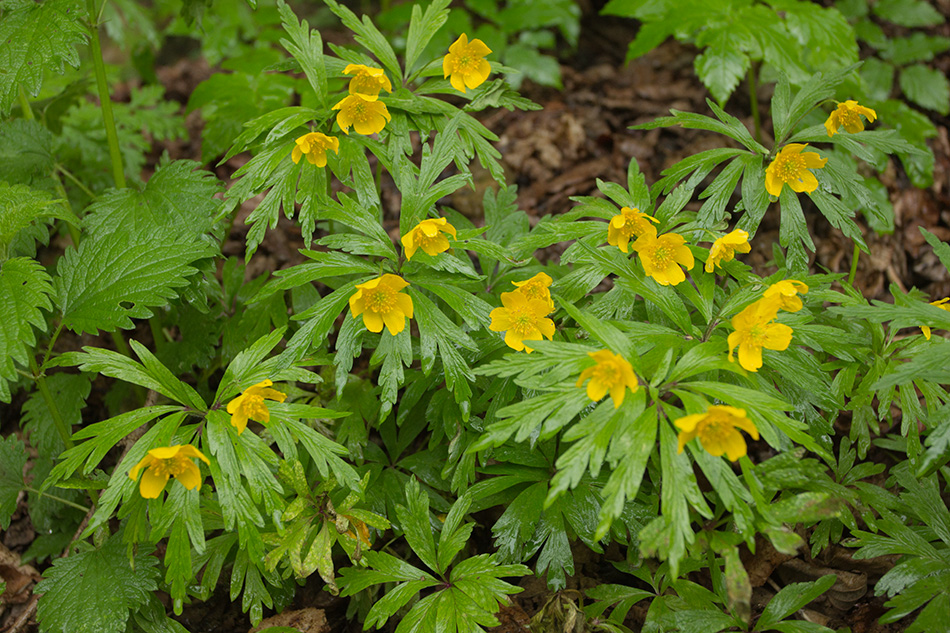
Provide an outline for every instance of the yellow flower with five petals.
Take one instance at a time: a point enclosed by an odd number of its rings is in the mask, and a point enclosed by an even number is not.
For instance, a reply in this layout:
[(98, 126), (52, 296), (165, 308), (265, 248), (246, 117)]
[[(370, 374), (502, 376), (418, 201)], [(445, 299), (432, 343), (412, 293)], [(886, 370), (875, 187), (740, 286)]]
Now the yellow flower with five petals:
[(735, 331), (728, 335), (729, 359), (733, 363), (733, 351), (737, 346), (739, 363), (746, 370), (756, 372), (762, 365), (762, 348), (779, 351), (786, 350), (791, 341), (793, 330), (789, 326), (773, 322), (781, 305), (777, 297), (762, 298), (750, 305), (733, 317), (731, 324)]
[[(950, 312), (950, 304), (946, 303), (950, 301), (950, 297), (931, 302), (930, 302), (929, 306), (930, 305), (934, 306), (946, 311)], [(921, 326), (921, 330), (924, 335), (926, 340), (930, 340), (931, 336), (931, 328), (928, 326)]]
[(343, 71), (345, 75), (354, 75), (349, 84), (348, 90), (349, 94), (358, 94), (368, 101), (376, 101), (381, 90), (391, 93), (393, 88), (390, 81), (382, 69), (370, 67), (359, 64), (348, 64)]
[(326, 150), (333, 150), (335, 154), (339, 154), (339, 140), (335, 137), (328, 136), (318, 132), (311, 132), (296, 139), (292, 154), (292, 159), (295, 164), (299, 163), (300, 159), (305, 155), (310, 163), (318, 167), (324, 167), (327, 163)]
[(754, 439), (759, 440), (759, 433), (753, 422), (747, 418), (744, 410), (724, 405), (711, 405), (705, 413), (688, 415), (675, 420), (674, 424), (680, 431), (678, 438), (678, 452), (682, 452), (689, 441), (698, 438), (703, 448), (710, 454), (718, 457), (725, 454), (729, 460), (735, 461), (747, 454), (746, 442), (737, 429), (745, 430)]
[(704, 271), (712, 273), (715, 267), (721, 267), (722, 262), (727, 262), (733, 260), (736, 252), (743, 253), (750, 253), (751, 247), (748, 241), (749, 236), (747, 232), (740, 229), (736, 229), (728, 234), (715, 240), (710, 249), (708, 258), (705, 264)]
[(694, 258), (681, 235), (673, 233), (664, 234), (657, 237), (655, 232), (645, 232), (632, 245), (633, 250), (637, 253), (643, 266), (645, 273), (661, 285), (677, 285), (686, 279), (685, 274), (679, 266), (683, 266), (690, 271), (694, 265)]
[(554, 311), (555, 306), (549, 288), (554, 280), (545, 273), (541, 272), (528, 279), (520, 282), (513, 281), (512, 284), (517, 287), (516, 292), (520, 292), (525, 295), (528, 299), (540, 299), (546, 302), (548, 309), (548, 313)]
[(779, 308), (786, 311), (793, 312), (800, 310), (803, 306), (802, 300), (796, 295), (801, 294), (807, 294), (808, 290), (808, 286), (800, 281), (792, 279), (788, 280), (783, 280), (771, 285), (763, 294), (764, 299), (776, 298)]
[(824, 125), (829, 137), (833, 136), (842, 125), (848, 133), (856, 133), (864, 130), (865, 126), (861, 118), (862, 115), (866, 117), (869, 122), (873, 122), (877, 117), (876, 112), (872, 109), (859, 105), (857, 101), (850, 100), (838, 103), (837, 107), (829, 116)]
[(425, 219), (404, 235), (401, 239), (407, 259), (411, 260), (417, 249), (421, 248), (427, 255), (435, 256), (449, 249), (450, 245), (444, 234), (450, 234), (454, 240), (457, 234), (455, 227), (448, 223), (447, 218)]
[(816, 190), (818, 186), (818, 180), (809, 169), (818, 169), (823, 168), (827, 160), (815, 152), (802, 152), (808, 144), (791, 143), (782, 148), (766, 170), (765, 186), (768, 193), (773, 196), (779, 196), (784, 185), (788, 184), (793, 191), (810, 193)]
[(597, 402), (609, 392), (613, 401), (615, 408), (619, 408), (623, 402), (627, 387), (633, 393), (637, 392), (639, 383), (631, 365), (626, 359), (605, 349), (597, 352), (590, 352), (589, 356), (596, 362), (594, 366), (584, 369), (581, 373), (575, 386), (580, 387), (584, 381), (589, 379), (586, 390), (588, 397)]
[(378, 278), (356, 285), (357, 291), (348, 299), (353, 319), (362, 315), (364, 324), (370, 332), (379, 333), (385, 326), (394, 337), (405, 329), (405, 318), (413, 318), (413, 303), (411, 297), (401, 291), (410, 284), (398, 276), (387, 273)]
[(339, 111), (336, 120), (343, 132), (349, 135), (349, 129), (352, 125), (358, 134), (368, 135), (380, 132), (391, 118), (387, 108), (383, 102), (376, 100), (370, 100), (359, 94), (350, 94), (331, 108)]
[(240, 395), (229, 402), (226, 410), (231, 416), (231, 424), (236, 428), (239, 436), (244, 431), (247, 425), (248, 419), (252, 419), (258, 422), (265, 423), (270, 422), (270, 413), (265, 402), (266, 399), (282, 402), (286, 399), (287, 395), (269, 387), (273, 385), (272, 380), (266, 379), (248, 388)]
[(622, 207), (620, 214), (613, 216), (608, 226), (608, 244), (617, 246), (624, 253), (628, 253), (628, 243), (631, 239), (635, 239), (644, 234), (649, 233), (656, 235), (656, 228), (649, 222), (658, 223), (657, 219), (634, 208)]
[(523, 341), (541, 340), (543, 336), (551, 340), (555, 331), (554, 321), (545, 317), (549, 313), (548, 305), (543, 299), (535, 298), (529, 298), (519, 291), (501, 293), (501, 299), (503, 306), (493, 309), (490, 314), (491, 322), (488, 329), (497, 332), (505, 331), (505, 342), (508, 346), (517, 351), (525, 350), (529, 353), (533, 351)]
[(192, 458), (199, 458), (207, 464), (209, 461), (198, 449), (191, 445), (176, 445), (167, 447), (161, 447), (149, 450), (145, 457), (136, 464), (128, 473), (129, 479), (136, 480), (144, 467), (145, 471), (139, 484), (139, 490), (142, 497), (148, 499), (158, 498), (170, 477), (174, 477), (188, 489), (200, 489), (202, 480), (200, 469)]
[(443, 59), (443, 67), (444, 77), (448, 77), (452, 86), (465, 94), (467, 88), (474, 89), (483, 83), (488, 77), (491, 72), (491, 67), (488, 61), (482, 58), (492, 52), (480, 39), (473, 39), (470, 43), (467, 36), (464, 32), (449, 48), (449, 52)]

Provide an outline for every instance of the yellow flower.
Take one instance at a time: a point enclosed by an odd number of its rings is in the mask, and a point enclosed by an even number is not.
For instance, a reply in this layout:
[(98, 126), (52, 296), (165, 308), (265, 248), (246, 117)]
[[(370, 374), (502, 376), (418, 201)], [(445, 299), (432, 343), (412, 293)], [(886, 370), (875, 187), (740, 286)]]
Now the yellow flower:
[(549, 289), (553, 281), (551, 277), (545, 273), (541, 272), (527, 280), (519, 282), (511, 282), (519, 289), (515, 292), (520, 292), (529, 299), (541, 299), (548, 305), (548, 313), (553, 311), (555, 307)]
[(443, 67), (444, 77), (450, 77), (450, 83), (456, 89), (464, 93), (466, 92), (466, 87), (473, 89), (482, 84), (488, 77), (491, 71), (490, 63), (482, 58), (492, 52), (480, 39), (475, 39), (469, 42), (467, 36), (464, 32), (449, 48), (449, 53), (443, 58)]
[(818, 186), (818, 181), (814, 174), (807, 170), (822, 168), (828, 160), (820, 157), (816, 152), (801, 152), (808, 144), (791, 143), (783, 147), (766, 170), (766, 189), (770, 195), (779, 196), (784, 184), (788, 184), (794, 192), (814, 192)]
[(779, 302), (773, 298), (763, 298), (750, 305), (732, 318), (731, 325), (736, 330), (728, 335), (729, 353), (729, 361), (733, 362), (733, 351), (738, 345), (738, 355), (740, 366), (749, 371), (756, 372), (762, 365), (762, 348), (780, 351), (787, 349), (791, 341), (793, 330), (789, 326), (773, 322), (779, 308)]
[(622, 252), (627, 253), (629, 241), (647, 233), (651, 233), (655, 236), (657, 231), (649, 222), (658, 223), (655, 218), (638, 210), (623, 206), (621, 213), (611, 218), (608, 228), (608, 245), (617, 245)]
[(457, 234), (455, 228), (444, 218), (428, 219), (422, 221), (401, 238), (406, 254), (407, 260), (411, 258), (420, 247), (427, 255), (434, 256), (449, 249), (449, 242), (443, 233), (450, 234), (454, 240)]
[(832, 112), (824, 124), (829, 137), (833, 136), (837, 131), (839, 127), (843, 126), (848, 133), (855, 133), (865, 130), (865, 125), (861, 119), (861, 115), (865, 116), (869, 122), (873, 122), (877, 117), (876, 112), (872, 109), (860, 105), (855, 101), (851, 100), (847, 100), (838, 104), (836, 109)]
[(385, 325), (392, 335), (396, 335), (405, 329), (405, 318), (413, 318), (413, 303), (411, 297), (399, 291), (410, 285), (398, 275), (385, 274), (378, 278), (356, 285), (357, 292), (350, 297), (349, 304), (354, 319), (362, 314), (364, 324), (370, 332), (380, 333)]
[(349, 94), (358, 94), (368, 101), (377, 101), (380, 90), (392, 93), (392, 84), (382, 69), (369, 67), (358, 64), (350, 64), (342, 71), (347, 75), (355, 75), (351, 80), (348, 88)]
[(318, 167), (324, 167), (327, 163), (326, 152), (331, 149), (337, 154), (339, 154), (339, 140), (335, 137), (328, 136), (318, 132), (311, 132), (296, 139), (296, 144), (292, 152), (292, 159), (295, 164), (299, 163), (302, 156), (306, 155), (308, 161), (312, 164)]
[(801, 299), (796, 294), (807, 294), (809, 286), (797, 280), (791, 279), (780, 281), (771, 285), (763, 294), (763, 299), (777, 298), (779, 308), (791, 312), (795, 312), (801, 309), (803, 306)]
[(158, 497), (164, 488), (169, 478), (173, 476), (189, 490), (196, 488), (200, 490), (202, 479), (199, 467), (191, 459), (197, 457), (206, 463), (210, 462), (198, 449), (191, 445), (177, 445), (168, 447), (162, 447), (153, 449), (128, 472), (129, 479), (136, 480), (143, 468), (147, 469), (140, 482), (139, 490), (142, 497), (148, 499), (154, 499)]
[(545, 318), (548, 313), (548, 305), (543, 299), (529, 298), (519, 291), (501, 293), (503, 306), (492, 310), (490, 314), (491, 320), (489, 328), (495, 332), (506, 331), (505, 342), (508, 346), (517, 351), (525, 350), (529, 353), (534, 351), (525, 345), (522, 341), (541, 340), (543, 335), (551, 340), (555, 331), (554, 323), (550, 318)]
[(721, 267), (721, 263), (733, 260), (736, 252), (745, 253), (750, 252), (751, 247), (748, 241), (748, 233), (742, 229), (737, 229), (726, 235), (715, 240), (710, 249), (708, 258), (704, 268), (706, 272), (711, 273), (717, 266)]
[(246, 429), (248, 418), (263, 423), (270, 422), (270, 413), (264, 401), (268, 399), (283, 403), (287, 395), (269, 387), (274, 384), (271, 380), (267, 379), (248, 388), (239, 396), (231, 400), (227, 406), (227, 411), (231, 416), (231, 424), (236, 428), (239, 435)]
[(719, 456), (725, 454), (729, 460), (734, 461), (746, 455), (747, 451), (746, 442), (737, 429), (742, 429), (755, 439), (759, 440), (759, 433), (753, 422), (747, 418), (744, 410), (725, 405), (711, 405), (705, 413), (689, 415), (675, 420), (674, 424), (680, 431), (678, 438), (678, 452), (682, 452), (686, 444), (697, 436), (703, 448), (712, 455)]
[[(950, 312), (950, 306), (946, 303), (950, 301), (950, 297), (941, 299), (928, 304), (934, 306), (946, 311)], [(931, 328), (928, 326), (921, 326), (922, 333), (924, 334), (926, 340), (930, 340), (931, 336)]]
[(655, 232), (645, 232), (632, 245), (633, 250), (637, 252), (646, 274), (662, 285), (676, 285), (685, 280), (685, 274), (678, 264), (683, 266), (690, 271), (694, 265), (694, 259), (682, 236), (674, 233), (665, 234), (657, 237)]
[(619, 408), (623, 401), (628, 386), (632, 393), (636, 393), (639, 387), (639, 383), (630, 363), (618, 354), (614, 354), (608, 350), (595, 351), (588, 354), (596, 361), (595, 365), (582, 371), (576, 384), (579, 388), (585, 380), (590, 379), (587, 385), (587, 394), (593, 401), (598, 401), (610, 392), (615, 408)]
[(349, 129), (352, 125), (358, 134), (368, 135), (380, 132), (391, 118), (386, 105), (379, 100), (370, 100), (358, 94), (351, 94), (333, 106), (333, 110), (339, 110), (336, 121), (344, 132), (349, 135)]

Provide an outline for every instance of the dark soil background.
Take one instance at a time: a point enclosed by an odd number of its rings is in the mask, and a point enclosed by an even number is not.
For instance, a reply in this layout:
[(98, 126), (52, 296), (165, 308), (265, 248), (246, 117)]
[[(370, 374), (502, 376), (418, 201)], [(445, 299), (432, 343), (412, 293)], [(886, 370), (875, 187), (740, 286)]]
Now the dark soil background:
[[(544, 107), (539, 112), (486, 111), (481, 120), (496, 134), (510, 183), (519, 185), (519, 205), (534, 219), (571, 210), (570, 195), (598, 195), (595, 179), (625, 183), (627, 163), (635, 157), (649, 184), (659, 179), (662, 171), (686, 156), (721, 145), (723, 138), (706, 132), (678, 128), (638, 131), (627, 128), (667, 114), (670, 108), (707, 113), (706, 91), (692, 70), (696, 50), (670, 41), (627, 66), (623, 60), (637, 23), (596, 14), (597, 6), (585, 5), (578, 49), (562, 56), (563, 91), (524, 83), (522, 93)], [(860, 257), (855, 285), (870, 299), (888, 300), (890, 283), (906, 290), (917, 286), (934, 299), (950, 295), (950, 279), (917, 230), (921, 225), (945, 241), (950, 240), (950, 146), (947, 117), (929, 112), (940, 133), (930, 143), (936, 157), (934, 185), (925, 191), (912, 187), (899, 162), (893, 161), (882, 177), (895, 208), (896, 228), (891, 236), (864, 232), (872, 253)], [(896, 562), (892, 559), (852, 560), (850, 549), (834, 546), (813, 561), (805, 552), (790, 560), (763, 541), (743, 558), (754, 588), (752, 609), (754, 617), (781, 586), (835, 573), (839, 580), (825, 596), (799, 613), (800, 617), (834, 628), (849, 626), (853, 633), (890, 633), (904, 630), (909, 622), (879, 625), (884, 599), (873, 596), (874, 583)], [(498, 633), (578, 633), (596, 630), (576, 609), (583, 601), (582, 590), (605, 582), (633, 583), (631, 577), (617, 573), (610, 561), (623, 561), (625, 554), (616, 544), (600, 557), (580, 545), (575, 548), (576, 572), (565, 591), (552, 594), (539, 578), (527, 577), (519, 583), (524, 589), (499, 615), (502, 625), (492, 630)], [(33, 567), (20, 565), (18, 557), (35, 538), (23, 495), (11, 527), (0, 536), (0, 574), (9, 586), (0, 610), (0, 632), (35, 631), (33, 585), (42, 575)], [(284, 613), (266, 619), (262, 626), (294, 626), (303, 633), (356, 632), (362, 627), (346, 618), (347, 601), (323, 591), (323, 582), (314, 574)], [(188, 606), (180, 620), (192, 632), (246, 632), (252, 625), (223, 585), (210, 601)], [(248, 269), (249, 276), (281, 269), (303, 261), (297, 250), (305, 246), (297, 227), (282, 217), (277, 229), (269, 232)], [(809, 222), (817, 249), (812, 261), (814, 270), (848, 273), (853, 245), (812, 210)], [(213, 72), (202, 59), (162, 55), (169, 62), (157, 70), (169, 98), (184, 105), (193, 89)], [(756, 236), (751, 253), (743, 258), (763, 274), (770, 272), (771, 247), (778, 239), (777, 209), (772, 207)], [(480, 224), (482, 192), (495, 184), (476, 164), (476, 185), (442, 201)], [(202, 121), (196, 112), (188, 116), (189, 139), (160, 146), (153, 154), (200, 161)], [(246, 228), (242, 222), (259, 202), (258, 198), (243, 204), (223, 253), (243, 256)], [(383, 184), (384, 211), (397, 239), (399, 194), (390, 181)], [(752, 127), (747, 90), (740, 85), (726, 109)], [(3, 436), (18, 431), (18, 402), (0, 410)], [(479, 517), (477, 550), (491, 551), (490, 527), (495, 517)], [(214, 170), (224, 182), (250, 157), (241, 154)], [(647, 602), (635, 606), (625, 624), (638, 632)], [(950, 54), (944, 53), (931, 64), (945, 73), (950, 72)], [(116, 88), (115, 99), (124, 100), (136, 87), (129, 85)], [(767, 109), (771, 86), (760, 86), (758, 98)], [(950, 18), (950, 0), (937, 0), (934, 5)], [(561, 249), (555, 246), (541, 254), (542, 259), (555, 260)], [(345, 42), (345, 35), (326, 32), (323, 39)], [(944, 24), (932, 33), (950, 36), (950, 26)], [(692, 575), (692, 579), (708, 586), (708, 576)], [(87, 339), (69, 344), (96, 343)]]

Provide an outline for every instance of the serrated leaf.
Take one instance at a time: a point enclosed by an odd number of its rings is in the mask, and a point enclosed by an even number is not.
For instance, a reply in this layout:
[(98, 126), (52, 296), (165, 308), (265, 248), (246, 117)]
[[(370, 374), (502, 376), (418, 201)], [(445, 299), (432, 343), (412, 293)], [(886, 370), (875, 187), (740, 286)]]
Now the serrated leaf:
[(720, 105), (726, 102), (750, 67), (751, 63), (749, 56), (740, 50), (733, 30), (721, 29), (703, 52), (695, 58), (694, 65), (697, 75)]
[(4, 180), (12, 184), (18, 183), (29, 184), (35, 180), (47, 178), (52, 171), (55, 163), (52, 152), (54, 142), (52, 132), (35, 120), (21, 119), (0, 123), (0, 180)]
[(902, 91), (909, 100), (925, 108), (934, 110), (944, 115), (950, 114), (950, 80), (939, 70), (930, 68), (921, 64), (917, 64), (901, 70), (899, 80)]
[(776, 594), (765, 608), (756, 625), (756, 629), (767, 630), (771, 626), (780, 622), (791, 614), (805, 606), (830, 589), (837, 579), (835, 575), (829, 574), (813, 582), (793, 583), (785, 586)]
[(23, 471), (27, 458), (27, 450), (23, 443), (14, 434), (6, 438), (0, 438), (0, 527), (5, 530), (9, 527), (11, 518), (16, 509), (19, 492), (24, 488)]
[(328, 92), (327, 81), (327, 73), (324, 61), (322, 39), (318, 29), (310, 29), (307, 20), (299, 21), (291, 8), (282, 2), (278, 6), (285, 31), (290, 35), (290, 40), (281, 39), (281, 43), (285, 48), (300, 64), (300, 68), (304, 73), (320, 104), (326, 109)]
[(49, 0), (42, 3), (23, 3), (5, 13), (0, 24), (0, 70), (0, 114), (7, 115), (17, 97), (21, 85), (29, 94), (36, 96), (39, 92), (45, 71), (51, 70), (63, 74), (65, 62), (77, 69), (81, 61), (75, 46), (86, 43), (85, 12), (81, 4), (75, 0)]
[(4, 315), (0, 320), (0, 402), (10, 402), (11, 395), (8, 383), (17, 380), (16, 365), (27, 366), (32, 349), (36, 344), (35, 328), (45, 333), (47, 328), (46, 320), (41, 310), (51, 310), (50, 296), (52, 289), (50, 277), (39, 263), (29, 258), (13, 258), (0, 264), (0, 314)]
[[(43, 457), (56, 458), (65, 448), (62, 439), (56, 430), (56, 424), (47, 402), (40, 391), (36, 389), (23, 405), (22, 422), (24, 430), (30, 433), (30, 442)], [(67, 428), (72, 428), (82, 422), (81, 411), (91, 390), (91, 376), (60, 372), (47, 376), (46, 383), (58, 411), (66, 423)]]
[(0, 180), (0, 263), (7, 258), (10, 243), (20, 231), (31, 225), (34, 221), (51, 217), (66, 220), (75, 225), (79, 223), (78, 218), (58, 200), (54, 200), (50, 194), (21, 184), (11, 186)]
[(923, 0), (879, 0), (872, 5), (874, 14), (897, 25), (908, 27), (915, 27), (936, 26), (944, 23), (944, 18), (932, 4)]
[(432, 37), (442, 26), (448, 18), (449, 13), (448, 8), (451, 0), (435, 0), (426, 7), (424, 14), (420, 5), (413, 6), (406, 44), (405, 66), (407, 72), (411, 72), (416, 61)]
[(151, 555), (151, 547), (140, 544), (131, 566), (121, 535), (117, 534), (110, 537), (101, 548), (54, 560), (52, 567), (45, 572), (45, 579), (36, 586), (35, 592), (42, 595), (38, 603), (37, 618), (44, 633), (122, 633), (130, 614), (146, 603), (157, 588), (158, 559)]
[(364, 15), (362, 21), (348, 8), (333, 0), (325, 0), (330, 10), (340, 18), (344, 26), (351, 30), (355, 35), (354, 39), (374, 54), (390, 73), (395, 89), (401, 87), (402, 73), (394, 51), (388, 40), (376, 27), (368, 16)]

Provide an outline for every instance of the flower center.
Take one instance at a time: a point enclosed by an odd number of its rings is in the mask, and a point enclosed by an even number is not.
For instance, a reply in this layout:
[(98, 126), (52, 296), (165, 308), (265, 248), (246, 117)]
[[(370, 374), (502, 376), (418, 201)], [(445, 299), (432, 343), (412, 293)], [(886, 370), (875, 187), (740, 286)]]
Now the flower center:
[(767, 328), (765, 323), (756, 323), (748, 330), (747, 341), (752, 345), (758, 347), (762, 347), (767, 335)]
[(536, 318), (524, 309), (516, 309), (513, 310), (512, 318), (513, 324), (512, 329), (521, 336), (524, 337), (536, 330)]
[(804, 157), (799, 154), (783, 157), (779, 162), (776, 170), (780, 178), (786, 182), (793, 180), (797, 180), (802, 172), (806, 169)]
[(366, 291), (365, 302), (366, 308), (372, 312), (381, 313), (387, 313), (392, 311), (395, 306), (395, 298), (396, 292), (388, 288), (383, 288), (377, 287), (377, 288)]
[(245, 396), (242, 402), (241, 407), (247, 417), (259, 421), (269, 417), (269, 412), (264, 402), (264, 397), (260, 395), (252, 394)]
[(592, 376), (594, 380), (606, 385), (611, 386), (619, 382), (620, 376), (614, 363), (602, 363), (595, 366)]
[(732, 427), (728, 422), (715, 415), (709, 415), (703, 420), (699, 422), (697, 431), (702, 443), (718, 444), (722, 445), (730, 434)]
[(151, 467), (155, 474), (161, 476), (167, 475), (170, 476), (176, 476), (182, 473), (187, 467), (187, 461), (185, 458), (175, 457), (158, 461)]
[(464, 54), (457, 56), (455, 60), (454, 69), (456, 71), (467, 71), (472, 64), (472, 58), (468, 53), (464, 53)]
[(353, 108), (353, 117), (360, 121), (365, 121), (368, 117), (366, 106), (361, 100)]
[(669, 249), (665, 246), (660, 245), (655, 248), (652, 254), (651, 258), (655, 267), (659, 269), (664, 269), (670, 266), (672, 255)]

